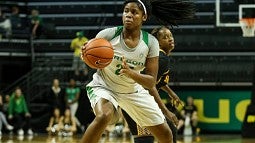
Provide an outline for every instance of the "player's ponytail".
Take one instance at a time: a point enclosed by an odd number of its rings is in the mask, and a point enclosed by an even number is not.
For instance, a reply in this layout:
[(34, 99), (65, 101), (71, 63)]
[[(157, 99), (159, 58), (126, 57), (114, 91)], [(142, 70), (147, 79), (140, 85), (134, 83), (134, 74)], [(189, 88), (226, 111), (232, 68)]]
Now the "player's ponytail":
[(187, 0), (151, 0), (152, 10), (152, 15), (156, 17), (162, 25), (177, 25), (177, 22), (181, 20), (189, 19), (193, 18), (193, 17), (195, 13), (195, 5), (194, 3)]
[(177, 22), (181, 20), (189, 19), (193, 18), (193, 17), (195, 13), (195, 5), (193, 2), (186, 0), (125, 0), (124, 5), (124, 6), (128, 3), (132, 2), (136, 2), (138, 4), (139, 8), (143, 10), (148, 16), (149, 18), (152, 14), (162, 25), (171, 25), (169, 26), (177, 25)]

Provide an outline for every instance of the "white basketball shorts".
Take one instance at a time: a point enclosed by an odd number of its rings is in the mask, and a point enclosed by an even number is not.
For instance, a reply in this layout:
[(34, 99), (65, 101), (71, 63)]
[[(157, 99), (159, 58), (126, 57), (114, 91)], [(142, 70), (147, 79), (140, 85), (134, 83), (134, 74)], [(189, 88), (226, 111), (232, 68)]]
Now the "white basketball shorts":
[(158, 105), (154, 99), (154, 97), (150, 95), (148, 91), (144, 89), (141, 85), (137, 85), (136, 88), (137, 88), (137, 92), (133, 93), (129, 93), (125, 94), (121, 93), (115, 93), (111, 90), (104, 86), (100, 85), (99, 86), (96, 82), (92, 81), (87, 86), (87, 95), (91, 103), (92, 108), (94, 109), (98, 101), (102, 98), (107, 100), (111, 102), (118, 112), (118, 107), (119, 107), (126, 111), (133, 120), (142, 127), (159, 125), (160, 124), (164, 123), (165, 119), (165, 118), (161, 110)]

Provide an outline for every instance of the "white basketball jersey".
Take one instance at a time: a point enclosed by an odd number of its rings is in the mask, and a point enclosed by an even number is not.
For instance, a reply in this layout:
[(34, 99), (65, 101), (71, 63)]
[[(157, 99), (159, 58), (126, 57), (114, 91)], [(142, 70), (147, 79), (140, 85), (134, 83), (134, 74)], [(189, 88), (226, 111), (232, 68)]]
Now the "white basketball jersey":
[[(101, 31), (97, 34), (96, 38), (104, 38), (108, 40), (112, 44), (114, 51), (114, 56), (112, 61), (110, 65), (109, 65), (103, 69), (99, 70), (95, 73), (92, 80), (102, 86), (104, 86), (108, 89), (118, 93), (132, 93), (137, 92), (135, 86), (137, 83), (133, 79), (119, 73), (122, 67), (122, 62), (123, 56), (130, 68), (140, 73), (145, 67), (146, 59), (148, 58), (155, 57), (159, 55), (159, 45), (157, 39), (147, 32), (141, 31), (139, 44), (134, 48), (129, 48), (125, 43), (123, 37), (122, 31), (123, 27), (115, 27), (113, 28), (109, 28)], [(119, 34), (116, 35), (116, 32), (119, 32)]]

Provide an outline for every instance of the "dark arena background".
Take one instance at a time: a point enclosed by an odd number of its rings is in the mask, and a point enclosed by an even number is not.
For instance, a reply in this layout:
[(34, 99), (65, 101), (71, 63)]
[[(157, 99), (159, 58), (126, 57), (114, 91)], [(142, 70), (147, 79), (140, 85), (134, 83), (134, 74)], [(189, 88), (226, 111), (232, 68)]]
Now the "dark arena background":
[[(184, 103), (189, 95), (194, 98), (194, 103), (198, 109), (198, 130), (196, 135), (190, 135), (186, 136), (181, 133), (178, 134), (178, 142), (189, 143), (193, 142), (210, 143), (255, 143), (255, 85), (255, 43), (254, 30), (255, 22), (255, 0), (193, 0), (197, 10), (194, 19), (178, 22), (178, 26), (171, 29), (175, 40), (175, 48), (170, 56), (171, 64), (171, 73), (169, 85), (177, 94)], [(91, 80), (94, 70), (88, 69), (88, 73), (83, 74), (83, 70), (77, 74), (72, 67), (73, 57), (73, 52), (70, 47), (72, 39), (76, 38), (76, 33), (82, 31), (87, 38), (92, 39), (101, 29), (121, 25), (122, 7), (123, 0), (26, 0), (14, 1), (0, 0), (0, 7), (1, 12), (0, 27), (0, 91), (5, 103), (5, 95), (11, 95), (17, 86), (21, 88), (31, 114), (31, 124), (34, 136), (18, 136), (14, 129), (12, 133), (3, 127), (0, 142), (6, 143), (15, 142), (51, 143), (74, 142), (79, 142), (84, 131), (79, 128), (76, 134), (70, 137), (52, 136), (48, 135), (46, 131), (52, 112), (53, 107), (49, 93), (52, 86), (53, 79), (59, 79), (60, 85), (63, 90), (67, 87), (71, 78), (76, 79), (76, 84), (80, 89), (79, 105), (76, 116), (85, 128), (90, 124), (94, 117), (84, 86)], [(31, 24), (30, 16), (33, 9), (38, 10), (43, 22), (41, 34), (36, 37), (31, 36)], [(1, 23), (12, 16), (12, 6), (18, 7), (21, 27), (12, 26), (11, 31), (5, 30)], [(125, 143), (132, 142), (132, 137), (128, 136), (112, 135), (102, 137), (101, 143)], [(159, 25), (154, 17), (144, 24), (143, 29), (149, 32)], [(251, 23), (242, 27), (240, 20), (251, 18)], [(168, 95), (160, 91), (163, 101), (167, 102)], [(251, 31), (252, 34), (248, 37), (244, 34)], [(8, 113), (4, 114), (8, 117)]]

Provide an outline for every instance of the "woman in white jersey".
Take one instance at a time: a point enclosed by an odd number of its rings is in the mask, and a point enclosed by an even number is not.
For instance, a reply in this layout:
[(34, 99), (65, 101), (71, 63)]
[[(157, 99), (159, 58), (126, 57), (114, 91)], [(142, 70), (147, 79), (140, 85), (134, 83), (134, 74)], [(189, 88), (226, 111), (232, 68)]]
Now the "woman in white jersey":
[[(174, 0), (155, 0), (151, 2), (147, 0), (125, 0), (124, 5), (124, 9), (122, 18), (123, 22), (123, 27), (118, 27), (110, 28), (100, 31), (95, 38), (104, 38), (111, 42), (114, 50), (114, 58), (110, 65), (96, 72), (93, 76), (93, 80), (87, 85), (87, 93), (96, 117), (87, 129), (82, 139), (82, 143), (98, 143), (107, 125), (116, 122), (119, 116), (118, 109), (119, 106), (128, 113), (131, 118), (138, 124), (143, 127), (146, 127), (157, 139), (161, 143), (172, 143), (172, 136), (171, 131), (165, 121), (165, 118), (158, 105), (146, 89), (150, 89), (155, 87), (158, 67), (159, 45), (155, 37), (141, 30), (142, 25), (147, 19), (151, 12), (161, 21), (173, 25), (177, 17), (173, 20), (173, 14), (179, 12), (178, 10), (174, 12), (176, 5), (178, 8), (178, 1)], [(189, 14), (187, 13), (180, 13), (177, 18), (182, 18), (182, 14)], [(145, 69), (144, 75), (139, 72)]]

